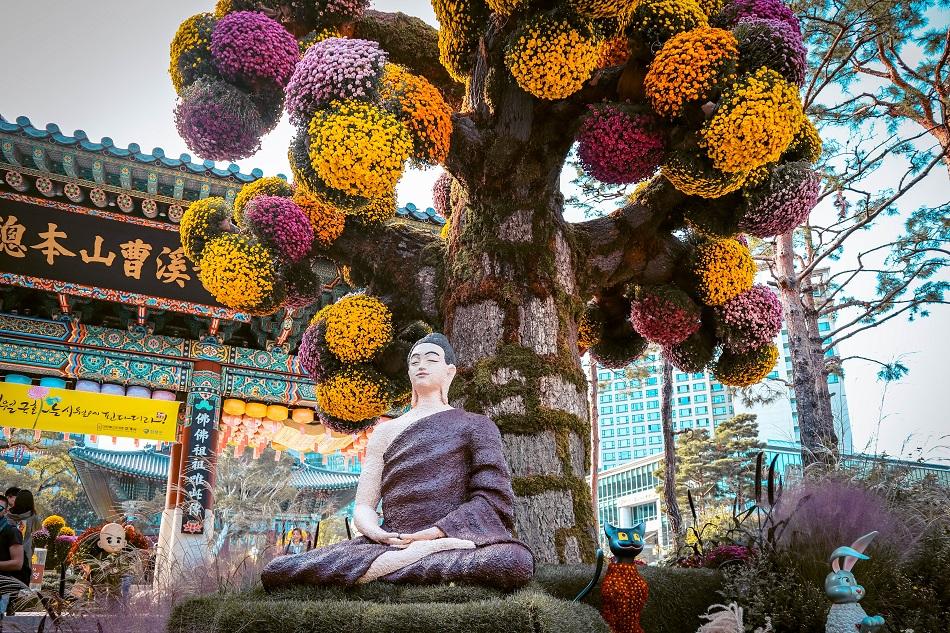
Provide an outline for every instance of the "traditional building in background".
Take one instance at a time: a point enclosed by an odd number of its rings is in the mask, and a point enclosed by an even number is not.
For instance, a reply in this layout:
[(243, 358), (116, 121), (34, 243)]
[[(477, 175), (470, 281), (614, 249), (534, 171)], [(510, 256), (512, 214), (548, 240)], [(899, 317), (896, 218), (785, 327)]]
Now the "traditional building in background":
[[(232, 202), (242, 186), (262, 176), (260, 169), (245, 175), (235, 164), (220, 169), (212, 161), (193, 162), (187, 154), (172, 159), (159, 148), (146, 152), (136, 144), (120, 147), (107, 138), (95, 143), (81, 130), (67, 136), (55, 124), (36, 129), (25, 116), (11, 122), (0, 117), (0, 373), (7, 383), (25, 383), (39, 388), (90, 391), (110, 396), (179, 401), (179, 435), (166, 451), (127, 457), (127, 462), (151, 465), (146, 469), (95, 466), (91, 454), (73, 452), (89, 486), (106, 487), (90, 495), (101, 508), (138, 496), (154, 496), (167, 487), (155, 479), (158, 459), (169, 473), (165, 507), (179, 511), (175, 532), (201, 533), (202, 515), (212, 501), (214, 455), (226, 446), (258, 456), (265, 446), (292, 453), (308, 465), (298, 477), (330, 462), (336, 467), (355, 471), (367, 436), (334, 433), (317, 424), (314, 387), (293, 353), (312, 314), (349, 292), (335, 265), (321, 261), (315, 268), (324, 292), (317, 304), (262, 317), (244, 314), (217, 303), (203, 287), (194, 266), (184, 257), (177, 226), (190, 202), (216, 195)], [(84, 442), (108, 449), (136, 449), (148, 435), (104, 430)], [(410, 222), (439, 232), (444, 221), (433, 209), (399, 208), (396, 222)], [(65, 416), (62, 431), (69, 432), (69, 416)]]

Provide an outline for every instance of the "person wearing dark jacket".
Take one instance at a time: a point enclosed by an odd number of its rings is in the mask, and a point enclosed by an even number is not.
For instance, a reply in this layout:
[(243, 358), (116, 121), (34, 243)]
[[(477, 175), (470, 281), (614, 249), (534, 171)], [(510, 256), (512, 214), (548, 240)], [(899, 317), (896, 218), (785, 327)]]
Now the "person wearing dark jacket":
[(22, 534), (15, 524), (7, 518), (8, 509), (6, 499), (0, 498), (0, 620), (7, 611), (10, 598), (23, 588), (29, 585), (31, 570), (23, 546)]

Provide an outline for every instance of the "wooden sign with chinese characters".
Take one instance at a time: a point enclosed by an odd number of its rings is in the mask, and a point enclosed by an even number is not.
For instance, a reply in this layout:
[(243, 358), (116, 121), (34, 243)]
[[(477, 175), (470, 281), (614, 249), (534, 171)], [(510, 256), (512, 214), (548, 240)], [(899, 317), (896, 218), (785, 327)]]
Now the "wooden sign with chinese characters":
[(184, 473), (181, 481), (182, 491), (182, 533), (193, 534), (204, 534), (205, 509), (209, 509), (212, 496), (213, 477), (212, 468), (216, 435), (217, 397), (194, 394), (190, 395), (191, 406), (184, 431), (188, 436), (182, 447), (188, 452), (181, 457), (185, 462)]
[(94, 393), (11, 383), (0, 383), (0, 427), (8, 427), (69, 433), (123, 437), (161, 441), (175, 441), (179, 402)]
[[(194, 266), (185, 258), (177, 227), (170, 224), (20, 195), (0, 192), (0, 271), (5, 277), (18, 276), (4, 281), (72, 294), (86, 294), (82, 290), (97, 291), (101, 298), (129, 302), (125, 295), (132, 294), (142, 297), (142, 303), (175, 310), (211, 314), (217, 309), (225, 309), (202, 286)], [(46, 287), (49, 280), (63, 282), (62, 286)]]

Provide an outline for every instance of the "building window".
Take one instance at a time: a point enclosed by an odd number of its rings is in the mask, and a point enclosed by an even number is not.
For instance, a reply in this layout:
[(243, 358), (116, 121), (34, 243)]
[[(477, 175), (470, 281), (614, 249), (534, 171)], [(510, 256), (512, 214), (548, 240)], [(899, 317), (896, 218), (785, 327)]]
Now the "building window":
[(703, 414), (707, 414), (708, 412), (708, 407), (704, 406), (698, 406), (694, 408), (697, 415)]
[(618, 424), (625, 424), (629, 422), (629, 416), (618, 416), (616, 419)]
[(647, 409), (658, 409), (659, 407), (659, 402), (655, 400), (652, 400), (647, 402)]
[(611, 373), (609, 372), (599, 372), (598, 375), (599, 380), (609, 380), (611, 377)]
[(658, 412), (652, 412), (647, 414), (647, 420), (650, 421), (660, 420), (660, 413)]
[(685, 396), (683, 397), (679, 397), (677, 400), (677, 404), (682, 405), (690, 404), (690, 398), (689, 396)]
[(623, 393), (619, 393), (614, 396), (614, 401), (617, 402), (626, 401), (627, 399), (627, 394)]
[(707, 396), (704, 394), (698, 394), (693, 397), (694, 403), (703, 403), (707, 402)]
[(621, 390), (626, 388), (626, 382), (624, 381), (617, 381), (613, 387), (617, 390)]
[(709, 422), (708, 418), (699, 418), (701, 419), (697, 419), (697, 426), (700, 427), (708, 427), (709, 423)]
[(613, 461), (615, 458), (615, 453), (611, 452), (609, 452), (604, 454), (604, 457), (605, 461)]
[(602, 403), (608, 403), (612, 402), (612, 395), (608, 394), (601, 394), (599, 397), (599, 402)]
[(830, 331), (831, 327), (831, 323), (824, 321), (818, 323), (818, 329), (821, 333), (822, 332)]
[(633, 423), (634, 422), (643, 422), (644, 420), (644, 415), (642, 414), (636, 414), (632, 416)]
[(617, 413), (620, 413), (627, 412), (629, 408), (629, 405), (624, 404), (622, 405), (617, 405), (616, 410)]
[(663, 443), (662, 442), (662, 437), (660, 436), (653, 436), (649, 437), (649, 444), (654, 445)]
[(685, 420), (687, 421), (682, 422), (681, 427), (682, 428), (692, 428), (694, 423), (690, 420)]
[(617, 430), (617, 435), (620, 436), (624, 436), (629, 435), (630, 431), (630, 427), (619, 427)]
[(682, 408), (680, 409), (679, 410), (679, 416), (682, 417), (690, 416), (692, 413), (690, 408)]
[(769, 373), (767, 377), (771, 379), (778, 379), (779, 377), (779, 372), (777, 371), (773, 371)]
[(693, 386), (693, 390), (696, 391), (702, 391), (706, 390), (706, 383), (702, 382), (704, 383), (694, 383)]
[(681, 373), (677, 373), (675, 377), (675, 381), (680, 382), (685, 381), (689, 379), (689, 374)]
[(656, 389), (648, 389), (646, 392), (646, 396), (649, 397), (657, 397), (658, 395), (658, 390)]
[(726, 413), (726, 407), (714, 407), (713, 411), (714, 415), (725, 415)]
[(616, 446), (615, 445), (613, 441), (604, 441), (602, 444), (602, 449), (612, 449)]
[(642, 434), (646, 431), (645, 430), (644, 426), (641, 425), (637, 426), (633, 426), (632, 429), (633, 434)]
[(640, 411), (644, 410), (644, 404), (641, 402), (636, 402), (632, 403), (632, 410), (635, 411)]
[(830, 374), (828, 379), (828, 383), (831, 384), (835, 384), (839, 382), (839, 377), (835, 374)]
[(652, 425), (648, 425), (648, 432), (653, 433), (660, 432), (661, 428), (659, 424), (650, 424)]
[[(625, 448), (630, 447), (631, 443), (631, 439), (623, 439), (625, 440), (620, 440), (617, 442), (618, 448)], [(622, 459), (622, 454), (621, 457)]]
[(614, 436), (614, 431), (611, 429), (602, 429), (601, 432), (601, 437), (604, 438), (609, 438)]
[(716, 404), (725, 402), (725, 395), (714, 395), (712, 398), (712, 403)]
[(630, 394), (631, 399), (638, 399), (643, 397), (643, 391), (641, 390), (635, 390), (637, 391), (632, 391)]
[(658, 454), (662, 452), (664, 450), (661, 448), (654, 448), (649, 450), (649, 454), (652, 455)]
[(629, 451), (620, 451), (618, 456), (620, 460), (629, 460), (631, 457), (631, 452)]
[(614, 422), (613, 418), (609, 417), (602, 417), (604, 418), (600, 418), (599, 422), (601, 426), (613, 426)]
[(688, 393), (690, 389), (688, 384), (686, 385), (678, 385), (676, 388), (676, 392), (679, 393)]
[(657, 385), (659, 381), (658, 380), (655, 376), (654, 377), (650, 377), (646, 380), (646, 384), (649, 385)]
[(633, 442), (634, 446), (644, 446), (646, 443), (646, 438), (644, 437), (637, 437), (633, 439)]
[(721, 383), (713, 383), (712, 386), (712, 391), (723, 391), (724, 387)]
[(600, 413), (605, 414), (612, 414), (613, 412), (613, 407), (611, 406), (605, 406), (601, 408)]
[(645, 457), (647, 453), (647, 451), (643, 449), (639, 450), (634, 450), (634, 455), (636, 458)]

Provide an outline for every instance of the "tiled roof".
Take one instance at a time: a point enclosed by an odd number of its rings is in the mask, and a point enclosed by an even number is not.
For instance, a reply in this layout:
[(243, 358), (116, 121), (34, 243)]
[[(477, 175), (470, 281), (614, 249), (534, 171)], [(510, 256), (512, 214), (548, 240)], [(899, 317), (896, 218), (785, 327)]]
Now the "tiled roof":
[[(128, 475), (161, 482), (166, 481), (170, 458), (167, 454), (157, 452), (149, 448), (136, 451), (111, 451), (90, 447), (76, 447), (69, 450), (71, 459), (84, 462), (121, 475)], [(291, 477), (291, 485), (299, 489), (320, 490), (346, 490), (356, 488), (359, 474), (327, 470), (307, 465), (293, 471)]]
[(264, 175), (260, 169), (253, 169), (250, 174), (242, 174), (238, 165), (232, 163), (223, 169), (216, 167), (214, 161), (193, 162), (191, 156), (183, 153), (177, 158), (168, 157), (162, 148), (155, 147), (150, 153), (144, 152), (137, 143), (132, 143), (126, 148), (116, 146), (111, 138), (103, 137), (99, 142), (91, 141), (83, 130), (75, 130), (72, 135), (62, 133), (58, 125), (51, 123), (46, 125), (44, 129), (34, 127), (28, 117), (22, 116), (11, 122), (0, 116), (0, 132), (20, 134), (35, 139), (48, 140), (63, 146), (75, 146), (90, 152), (104, 152), (119, 158), (129, 158), (142, 163), (163, 165), (170, 168), (184, 167), (195, 174), (211, 174), (223, 177), (232, 176), (240, 182), (250, 182)]

